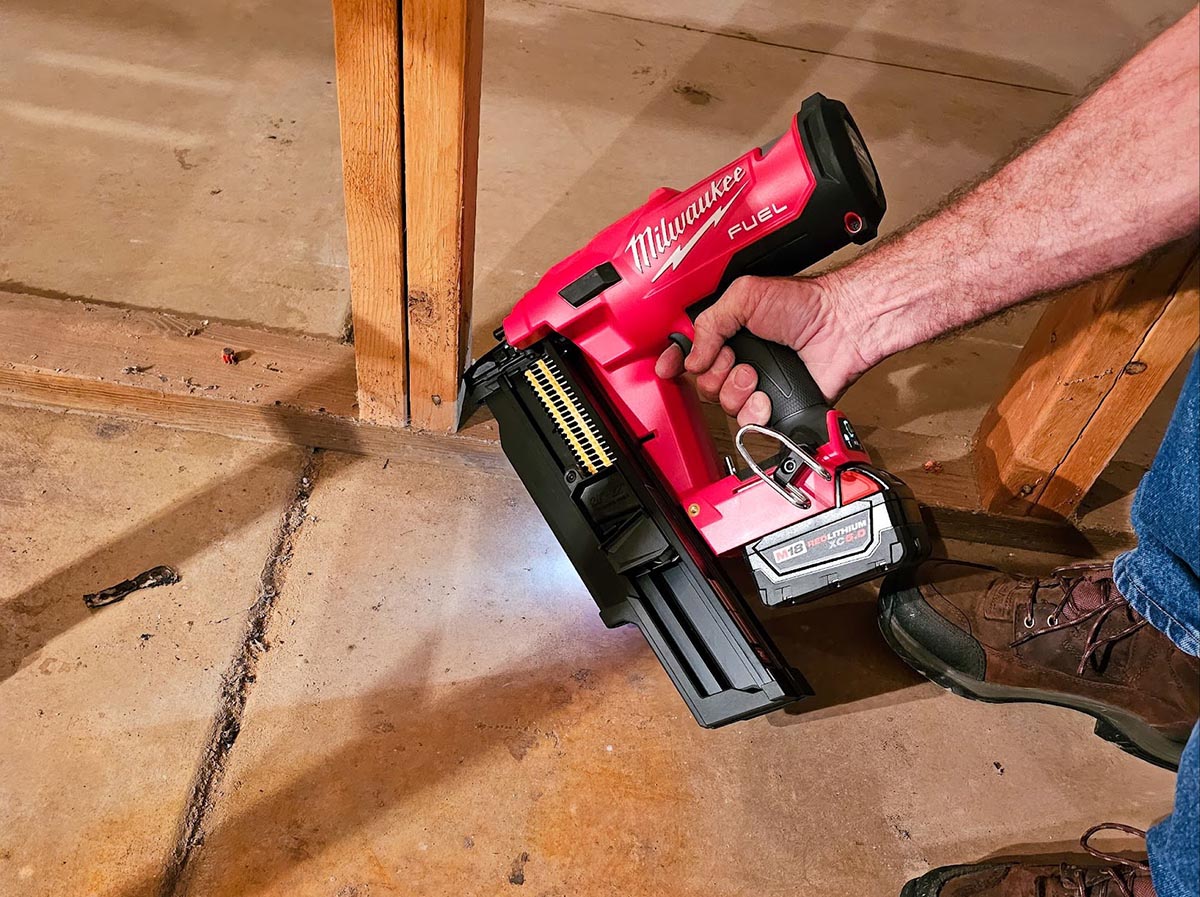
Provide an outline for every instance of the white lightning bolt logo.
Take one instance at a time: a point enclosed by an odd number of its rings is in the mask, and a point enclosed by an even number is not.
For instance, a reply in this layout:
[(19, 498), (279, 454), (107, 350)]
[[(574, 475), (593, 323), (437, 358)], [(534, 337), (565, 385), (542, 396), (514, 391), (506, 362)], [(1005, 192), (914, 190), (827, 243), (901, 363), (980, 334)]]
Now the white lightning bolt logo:
[(652, 283), (657, 281), (661, 275), (669, 269), (675, 271), (703, 235), (711, 228), (718, 224), (734, 203), (746, 186), (744, 183), (724, 205), (715, 209), (712, 214), (690, 238), (687, 243), (677, 247), (658, 270), (651, 278)]

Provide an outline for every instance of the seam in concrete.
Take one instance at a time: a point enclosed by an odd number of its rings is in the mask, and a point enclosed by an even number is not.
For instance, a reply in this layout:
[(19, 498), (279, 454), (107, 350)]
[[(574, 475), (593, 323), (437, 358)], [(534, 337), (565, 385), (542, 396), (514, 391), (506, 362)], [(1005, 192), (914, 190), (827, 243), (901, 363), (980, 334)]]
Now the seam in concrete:
[(159, 891), (160, 897), (175, 897), (183, 893), (190, 861), (204, 841), (207, 818), (216, 801), (216, 793), (226, 770), (230, 753), (238, 737), (248, 697), (255, 682), (258, 660), (269, 648), (267, 630), (292, 558), (296, 538), (307, 516), (307, 508), (322, 456), (321, 449), (311, 449), (299, 476), (294, 494), (277, 529), (260, 577), (258, 597), (248, 611), (242, 642), (223, 675), (218, 705), (170, 856), (167, 861)]
[(685, 31), (728, 38), (776, 48), (792, 50), (816, 55), (973, 81), (1058, 96), (1069, 97), (1075, 96), (1073, 92), (958, 72), (889, 61), (870, 57), (818, 49), (768, 40), (746, 32), (726, 31), (652, 18), (579, 6), (559, 0), (528, 0), (539, 5), (556, 7), (618, 19), (678, 29)]

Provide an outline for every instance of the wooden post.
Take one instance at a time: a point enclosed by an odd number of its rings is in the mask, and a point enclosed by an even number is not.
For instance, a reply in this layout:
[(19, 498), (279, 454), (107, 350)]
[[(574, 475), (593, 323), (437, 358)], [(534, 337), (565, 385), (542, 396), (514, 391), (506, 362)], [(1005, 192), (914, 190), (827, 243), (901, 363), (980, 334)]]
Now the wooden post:
[(399, 35), (397, 0), (333, 0), (337, 85), (347, 226), (359, 417), (370, 422), (394, 426), (406, 424), (406, 317), (405, 313), (401, 152)]
[(402, 6), (403, 120), (405, 135), (405, 181), (410, 421), (415, 429), (452, 430), (457, 420), (460, 381), (468, 350), (473, 269), (482, 37), (482, 0), (405, 0)]
[(985, 511), (1051, 517), (1069, 517), (1200, 334), (1195, 243), (1172, 246), (1138, 265), (1063, 294), (1043, 315), (1015, 365), (1005, 392), (984, 418), (977, 435), (976, 456), (981, 503)]

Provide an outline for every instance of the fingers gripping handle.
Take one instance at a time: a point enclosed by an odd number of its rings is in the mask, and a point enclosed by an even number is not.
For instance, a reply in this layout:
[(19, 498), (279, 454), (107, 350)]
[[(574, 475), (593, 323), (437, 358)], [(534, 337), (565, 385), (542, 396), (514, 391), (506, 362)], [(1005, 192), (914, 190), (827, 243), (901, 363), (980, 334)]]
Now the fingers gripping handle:
[(796, 352), (787, 346), (761, 339), (745, 329), (741, 329), (727, 341), (739, 363), (750, 364), (758, 374), (758, 388), (767, 395), (771, 403), (770, 427), (788, 436), (799, 444), (818, 446), (828, 441), (826, 418), (829, 407), (821, 390)]
[[(743, 328), (727, 341), (735, 355), (736, 362), (751, 364), (758, 376), (758, 388), (767, 395), (772, 404), (768, 425), (800, 444), (820, 445), (828, 441), (826, 418), (829, 407), (821, 390), (796, 352), (788, 347), (762, 339)], [(669, 335), (669, 341), (680, 348), (685, 358), (692, 350), (692, 341), (682, 333), (674, 332)]]

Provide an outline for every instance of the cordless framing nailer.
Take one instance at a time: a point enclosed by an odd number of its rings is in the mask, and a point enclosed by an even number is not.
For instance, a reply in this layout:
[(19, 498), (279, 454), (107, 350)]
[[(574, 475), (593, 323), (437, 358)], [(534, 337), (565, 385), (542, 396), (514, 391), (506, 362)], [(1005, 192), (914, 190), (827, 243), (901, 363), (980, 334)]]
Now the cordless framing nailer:
[[(672, 340), (688, 351), (695, 317), (739, 275), (793, 275), (850, 242), (864, 243), (875, 236), (886, 205), (875, 167), (845, 105), (816, 94), (806, 99), (785, 135), (750, 152), (683, 192), (661, 187), (642, 207), (600, 232), (588, 245), (556, 265), (518, 302), (495, 335), (500, 342), (467, 372), (464, 419), (485, 402), (499, 422), (502, 447), (612, 628), (632, 622), (640, 629), (701, 725), (713, 727), (767, 712), (811, 693), (802, 675), (786, 661), (743, 595), (754, 588), (769, 607), (808, 601), (916, 561), (928, 551), (928, 539), (912, 495), (901, 482), (871, 464), (849, 421), (827, 403), (796, 352), (741, 331), (729, 341), (739, 362), (753, 364), (773, 407), (769, 427), (743, 427), (735, 441), (746, 466), (739, 471), (727, 457), (723, 471), (695, 395), (684, 379), (658, 379), (654, 362)], [(748, 430), (773, 438), (781, 450), (760, 463), (744, 447)]]

